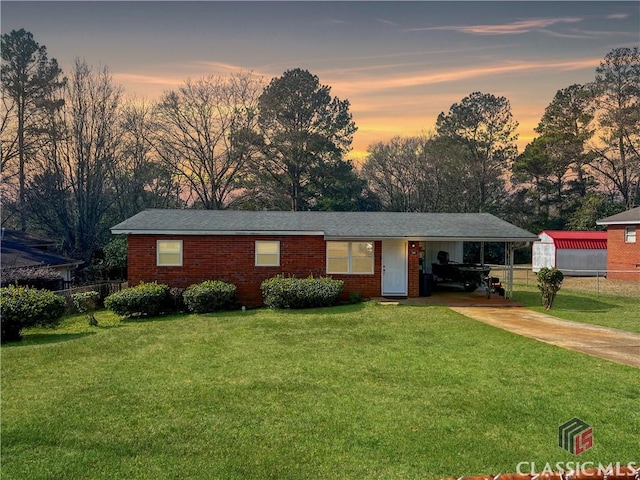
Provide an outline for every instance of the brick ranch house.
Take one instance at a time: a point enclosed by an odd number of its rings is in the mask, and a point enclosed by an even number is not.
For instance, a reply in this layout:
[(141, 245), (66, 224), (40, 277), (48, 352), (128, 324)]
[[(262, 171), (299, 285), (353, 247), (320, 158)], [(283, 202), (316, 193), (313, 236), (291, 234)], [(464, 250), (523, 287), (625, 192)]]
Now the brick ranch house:
[(248, 306), (258, 306), (262, 303), (260, 285), (262, 281), (279, 274), (300, 276), (330, 276), (344, 281), (344, 296), (356, 291), (365, 297), (389, 296), (418, 297), (421, 273), (435, 261), (439, 250), (449, 251), (451, 261), (462, 262), (463, 242), (505, 242), (509, 255), (507, 264), (513, 266), (513, 249), (525, 243), (538, 240), (537, 236), (487, 213), (469, 214), (379, 212), (310, 212), (175, 210), (150, 209), (143, 211), (113, 227), (111, 233), (128, 235), (128, 279), (130, 285), (155, 281), (182, 288), (207, 279), (223, 279), (237, 285), (238, 300)]
[(608, 252), (607, 261), (607, 278), (633, 281), (640, 282), (640, 244), (637, 238), (640, 227), (640, 206), (626, 211), (600, 220), (595, 223), (606, 226), (607, 230), (607, 248)]

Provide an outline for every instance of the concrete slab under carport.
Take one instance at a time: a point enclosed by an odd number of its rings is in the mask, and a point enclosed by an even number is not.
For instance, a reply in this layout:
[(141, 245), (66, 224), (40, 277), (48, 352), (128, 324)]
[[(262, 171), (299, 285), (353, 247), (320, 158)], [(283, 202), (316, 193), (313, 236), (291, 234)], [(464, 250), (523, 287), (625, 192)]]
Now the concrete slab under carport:
[(460, 290), (439, 290), (432, 292), (432, 295), (426, 297), (406, 298), (382, 297), (375, 299), (381, 303), (388, 302), (398, 302), (405, 305), (428, 305), (482, 307), (493, 307), (497, 308), (514, 307), (521, 307), (523, 304), (496, 294), (491, 294), (491, 298), (487, 298), (486, 291), (481, 288), (473, 292), (468, 292)]

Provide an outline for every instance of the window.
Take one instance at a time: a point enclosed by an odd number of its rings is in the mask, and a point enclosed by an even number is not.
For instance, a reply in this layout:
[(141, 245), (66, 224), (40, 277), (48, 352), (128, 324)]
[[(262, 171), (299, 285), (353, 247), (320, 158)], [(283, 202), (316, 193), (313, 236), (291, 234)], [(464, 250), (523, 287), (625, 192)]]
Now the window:
[(636, 243), (636, 227), (634, 226), (632, 227), (626, 227), (625, 230), (625, 243)]
[(157, 240), (157, 266), (182, 266), (182, 246), (183, 248), (182, 240)]
[(369, 274), (373, 273), (373, 256), (374, 246), (373, 242), (335, 242), (331, 241), (327, 243), (327, 273), (340, 274), (338, 273), (353, 274)]
[(255, 266), (280, 266), (280, 241), (255, 241)]

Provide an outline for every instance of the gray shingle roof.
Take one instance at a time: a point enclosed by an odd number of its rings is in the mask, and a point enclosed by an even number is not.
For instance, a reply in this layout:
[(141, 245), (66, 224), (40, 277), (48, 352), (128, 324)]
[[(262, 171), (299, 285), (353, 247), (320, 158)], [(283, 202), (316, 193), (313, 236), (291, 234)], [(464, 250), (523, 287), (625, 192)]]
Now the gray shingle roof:
[(624, 224), (633, 224), (640, 225), (640, 207), (636, 207), (631, 209), (624, 212), (619, 213), (615, 215), (607, 217), (596, 222), (599, 225)]
[(374, 239), (401, 238), (442, 240), (511, 241), (537, 241), (538, 236), (487, 213), (414, 213), (392, 212), (286, 212), (264, 211), (200, 210), (168, 210), (151, 209), (143, 211), (113, 227), (112, 234), (180, 234), (184, 235), (207, 234), (217, 235), (284, 234), (303, 235), (318, 234), (330, 238)]
[(1, 265), (2, 269), (48, 266), (57, 268), (81, 265), (83, 261), (69, 258), (44, 250), (26, 245), (22, 245), (12, 241), (6, 240), (1, 242)]

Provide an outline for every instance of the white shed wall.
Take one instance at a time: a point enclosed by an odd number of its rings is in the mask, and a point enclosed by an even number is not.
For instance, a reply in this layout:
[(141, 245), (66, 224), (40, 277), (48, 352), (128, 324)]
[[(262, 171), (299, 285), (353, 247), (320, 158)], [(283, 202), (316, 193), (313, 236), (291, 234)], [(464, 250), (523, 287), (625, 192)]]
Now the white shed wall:
[(542, 268), (551, 268), (555, 267), (556, 257), (556, 248), (551, 237), (544, 233), (539, 234), (541, 241), (539, 242), (534, 242), (532, 249), (532, 270), (536, 273)]

